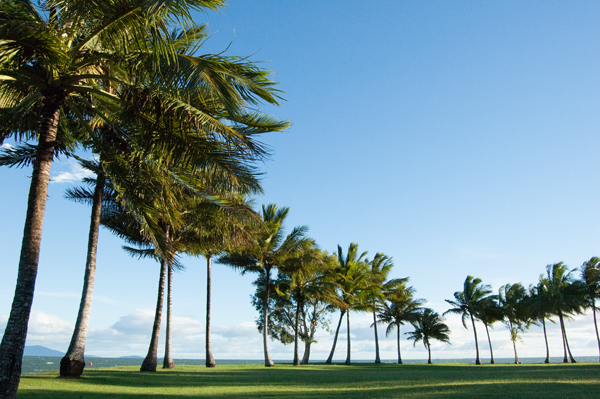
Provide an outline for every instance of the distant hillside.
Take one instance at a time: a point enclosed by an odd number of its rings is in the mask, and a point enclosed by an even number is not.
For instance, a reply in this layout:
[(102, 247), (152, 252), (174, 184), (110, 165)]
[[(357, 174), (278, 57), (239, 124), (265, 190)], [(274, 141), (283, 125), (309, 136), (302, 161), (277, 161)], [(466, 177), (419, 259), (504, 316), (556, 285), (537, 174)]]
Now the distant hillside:
[(60, 357), (64, 356), (64, 353), (59, 351), (54, 350), (43, 346), (36, 345), (34, 346), (25, 346), (24, 351), (24, 356), (39, 356), (56, 357)]
[(119, 358), (124, 359), (143, 359), (143, 357), (141, 356), (137, 356), (134, 355), (130, 356), (122, 356)]

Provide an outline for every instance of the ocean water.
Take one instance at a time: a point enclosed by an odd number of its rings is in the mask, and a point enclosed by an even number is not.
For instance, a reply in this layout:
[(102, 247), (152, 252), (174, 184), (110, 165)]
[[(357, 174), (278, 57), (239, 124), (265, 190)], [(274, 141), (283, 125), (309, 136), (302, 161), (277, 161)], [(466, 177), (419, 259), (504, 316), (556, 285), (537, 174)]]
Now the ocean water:
[[(26, 356), (23, 359), (22, 374), (30, 374), (48, 371), (59, 371), (61, 357), (48, 357)], [(100, 368), (124, 366), (140, 366), (143, 360), (140, 358), (86, 358), (86, 369), (93, 368)], [(263, 364), (263, 360), (256, 359), (254, 360), (216, 360), (217, 365)], [(205, 365), (205, 359), (174, 359), (176, 365)], [(433, 359), (433, 363), (474, 363), (474, 359)], [(521, 358), (520, 361), (524, 364), (543, 364), (544, 358), (542, 357), (534, 358)], [(598, 357), (576, 357), (576, 360), (581, 363), (598, 363)], [(403, 359), (404, 364), (427, 364), (427, 359)], [(499, 358), (495, 360), (497, 364), (510, 364), (514, 363), (514, 358)], [(551, 357), (551, 363), (562, 363), (563, 357)], [(356, 360), (355, 363), (371, 363), (373, 360)], [(291, 363), (291, 360), (273, 360), (277, 363)], [(396, 361), (391, 359), (385, 359), (381, 363), (396, 363)], [(489, 363), (489, 359), (482, 358), (483, 363)], [(159, 368), (162, 367), (162, 359), (159, 359)], [(315, 360), (314, 363), (325, 362), (322, 360)], [(92, 362), (92, 366), (89, 366), (89, 362)]]

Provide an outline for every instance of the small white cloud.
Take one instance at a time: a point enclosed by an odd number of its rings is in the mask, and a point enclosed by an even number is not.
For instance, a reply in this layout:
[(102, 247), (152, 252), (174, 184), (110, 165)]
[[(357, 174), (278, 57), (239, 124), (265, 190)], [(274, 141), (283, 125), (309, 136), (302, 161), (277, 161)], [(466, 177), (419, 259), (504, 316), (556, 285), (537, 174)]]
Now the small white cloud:
[(13, 146), (7, 143), (0, 145), (0, 148), (4, 149), (9, 150), (15, 147), (13, 147)]
[(82, 168), (78, 162), (69, 160), (67, 164), (69, 168), (69, 171), (63, 171), (59, 172), (51, 178), (51, 183), (67, 183), (80, 182), (84, 178), (89, 177), (93, 177), (96, 175), (94, 173), (86, 169)]

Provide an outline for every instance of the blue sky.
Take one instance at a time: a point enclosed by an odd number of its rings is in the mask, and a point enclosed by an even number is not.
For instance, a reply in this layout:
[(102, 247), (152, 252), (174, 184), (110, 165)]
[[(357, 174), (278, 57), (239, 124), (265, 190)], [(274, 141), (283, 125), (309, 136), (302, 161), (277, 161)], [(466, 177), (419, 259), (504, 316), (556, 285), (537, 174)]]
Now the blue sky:
[[(600, 3), (593, 1), (478, 2), (474, 1), (325, 1), (233, 0), (219, 13), (197, 14), (197, 22), (208, 22), (212, 35), (203, 51), (247, 56), (273, 72), (286, 101), (267, 111), (294, 123), (287, 133), (265, 135), (264, 141), (274, 150), (270, 161), (261, 166), (265, 195), (255, 201), (291, 207), (288, 228), (305, 224), (321, 247), (331, 252), (354, 241), (372, 256), (379, 251), (395, 258), (394, 277), (409, 276), (418, 296), (428, 300), (428, 305), (441, 313), (469, 273), (482, 279), (496, 290), (505, 283), (535, 283), (547, 264), (563, 261), (573, 268), (598, 253), (598, 205), (600, 172), (597, 166), (600, 119), (600, 25)], [(38, 278), (28, 342), (66, 351), (77, 311), (84, 269), (89, 209), (62, 199), (64, 190), (81, 178), (75, 164), (65, 159), (53, 166)], [(158, 264), (128, 258), (117, 239), (102, 231), (88, 353), (106, 356), (146, 355), (158, 279)], [(262, 345), (252, 321), (258, 316), (250, 304), (253, 276), (242, 276), (223, 266), (214, 267), (214, 348), (216, 358), (262, 358)], [(2, 168), (0, 251), (0, 328), (8, 317), (15, 283), (30, 171)], [(174, 311), (179, 328), (175, 335), (175, 357), (204, 357), (205, 264), (202, 259), (185, 259), (187, 270), (175, 276)], [(458, 317), (448, 317), (453, 345), (434, 348), (434, 358), (468, 358), (474, 355), (472, 332), (463, 328)], [(566, 326), (575, 356), (597, 355), (591, 314), (577, 317)], [(369, 315), (353, 314), (353, 359), (372, 359), (373, 343)], [(520, 356), (544, 356), (542, 330), (533, 326), (518, 345)], [(498, 323), (492, 336), (496, 357), (512, 357), (508, 331)], [(312, 358), (325, 359), (331, 346), (332, 335), (322, 330)], [(550, 325), (551, 355), (561, 356), (559, 328)], [(271, 343), (274, 359), (291, 359), (293, 348)], [(403, 342), (405, 358), (426, 358), (425, 351)], [(393, 339), (383, 341), (384, 359), (396, 356)], [(346, 358), (341, 345), (337, 358)]]

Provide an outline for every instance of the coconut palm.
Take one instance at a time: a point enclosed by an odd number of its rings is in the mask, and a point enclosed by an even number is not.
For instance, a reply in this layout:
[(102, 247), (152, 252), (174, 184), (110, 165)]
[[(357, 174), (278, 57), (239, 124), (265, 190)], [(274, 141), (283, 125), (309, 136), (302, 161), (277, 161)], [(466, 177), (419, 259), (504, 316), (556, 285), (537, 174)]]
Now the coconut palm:
[(414, 331), (405, 333), (408, 337), (408, 339), (413, 341), (413, 346), (415, 346), (417, 342), (422, 341), (425, 347), (428, 351), (428, 364), (432, 364), (431, 355), (431, 344), (430, 340), (434, 339), (446, 343), (450, 344), (450, 337), (449, 339), (450, 329), (444, 322), (444, 318), (430, 308), (426, 308), (417, 316), (416, 320), (410, 322), (414, 326)]
[(476, 318), (480, 320), (484, 325), (486, 329), (486, 332), (490, 349), (490, 354), (491, 358), (490, 363), (495, 364), (493, 352), (492, 344), (489, 332), (489, 328), (496, 322), (502, 320), (503, 314), (497, 303), (497, 295), (490, 295), (480, 302), (476, 310)]
[(587, 307), (592, 309), (595, 331), (600, 353), (600, 336), (598, 332), (597, 320), (596, 319), (596, 314), (598, 310), (596, 306), (596, 299), (600, 297), (600, 258), (596, 257), (592, 257), (591, 259), (583, 263), (580, 268), (581, 274), (581, 281), (584, 286), (585, 298)]
[[(546, 287), (552, 312), (558, 316), (562, 335), (564, 355), (563, 362), (567, 364), (569, 357), (572, 363), (576, 362), (575, 358), (572, 356), (568, 342), (564, 320), (566, 318), (570, 318), (573, 313), (581, 313), (583, 304), (582, 297), (583, 288), (581, 283), (577, 283), (572, 275), (576, 269), (569, 271), (567, 266), (562, 262), (546, 266), (546, 276), (540, 276), (540, 280), (544, 280), (547, 285)], [(569, 355), (567, 359), (567, 351)]]
[(529, 316), (532, 320), (541, 322), (543, 329), (546, 351), (546, 355), (544, 363), (550, 363), (550, 358), (549, 347), (547, 335), (546, 320), (547, 320), (553, 323), (555, 322), (550, 318), (552, 314), (552, 309), (547, 289), (548, 284), (547, 279), (540, 275), (540, 280), (536, 286), (530, 286), (528, 295), (524, 300), (524, 305)]
[(415, 291), (413, 287), (407, 287), (403, 285), (389, 292), (382, 308), (379, 310), (377, 323), (382, 324), (387, 324), (386, 335), (388, 337), (395, 327), (397, 331), (397, 342), (398, 364), (402, 364), (400, 345), (400, 334), (401, 336), (400, 326), (408, 322), (415, 321), (421, 311), (421, 306), (425, 303), (425, 299), (415, 299), (413, 296)]
[(331, 276), (330, 283), (333, 285), (329, 291), (329, 299), (334, 306), (341, 310), (341, 314), (336, 331), (332, 348), (326, 364), (331, 364), (334, 354), (339, 331), (344, 314), (347, 316), (347, 356), (345, 364), (351, 364), (351, 344), (350, 321), (350, 310), (365, 310), (369, 306), (366, 302), (366, 290), (368, 289), (370, 276), (368, 266), (365, 260), (367, 253), (358, 254), (358, 243), (350, 243), (346, 256), (344, 256), (342, 248), (338, 244), (337, 259), (339, 264)]
[(503, 320), (509, 331), (514, 350), (515, 364), (520, 364), (517, 352), (516, 344), (516, 340), (520, 338), (519, 333), (527, 330), (530, 324), (530, 320), (527, 311), (526, 305), (524, 301), (527, 294), (526, 290), (520, 282), (515, 284), (506, 284), (499, 288), (498, 302), (503, 314)]
[(476, 329), (475, 324), (475, 319), (478, 307), (492, 291), (490, 286), (482, 284), (482, 280), (469, 275), (466, 277), (462, 291), (455, 292), (454, 295), (455, 300), (444, 300), (454, 307), (443, 313), (444, 315), (449, 313), (461, 315), (463, 326), (467, 328), (466, 320), (468, 316), (472, 324), (474, 334), (476, 349), (476, 364), (481, 364), (479, 353), (479, 349)]
[(387, 280), (389, 274), (394, 264), (392, 259), (381, 253), (377, 253), (371, 262), (367, 260), (367, 264), (369, 265), (370, 279), (368, 290), (366, 292), (367, 296), (367, 300), (370, 306), (370, 309), (373, 315), (373, 324), (375, 339), (375, 348), (376, 354), (375, 359), (375, 363), (380, 363), (379, 344), (377, 326), (377, 312), (380, 309), (389, 293), (407, 282), (408, 278)]
[(262, 205), (262, 220), (265, 226), (255, 233), (256, 238), (253, 243), (242, 250), (229, 252), (219, 258), (219, 262), (227, 265), (244, 273), (251, 272), (258, 273), (265, 284), (266, 293), (264, 302), (263, 323), (263, 344), (265, 363), (265, 367), (271, 367), (275, 365), (270, 357), (268, 346), (268, 323), (269, 301), (271, 281), (271, 272), (284, 264), (285, 260), (295, 255), (312, 241), (305, 236), (308, 229), (306, 226), (295, 227), (289, 235), (284, 236), (284, 223), (290, 209), (286, 207), (279, 209), (276, 204)]

